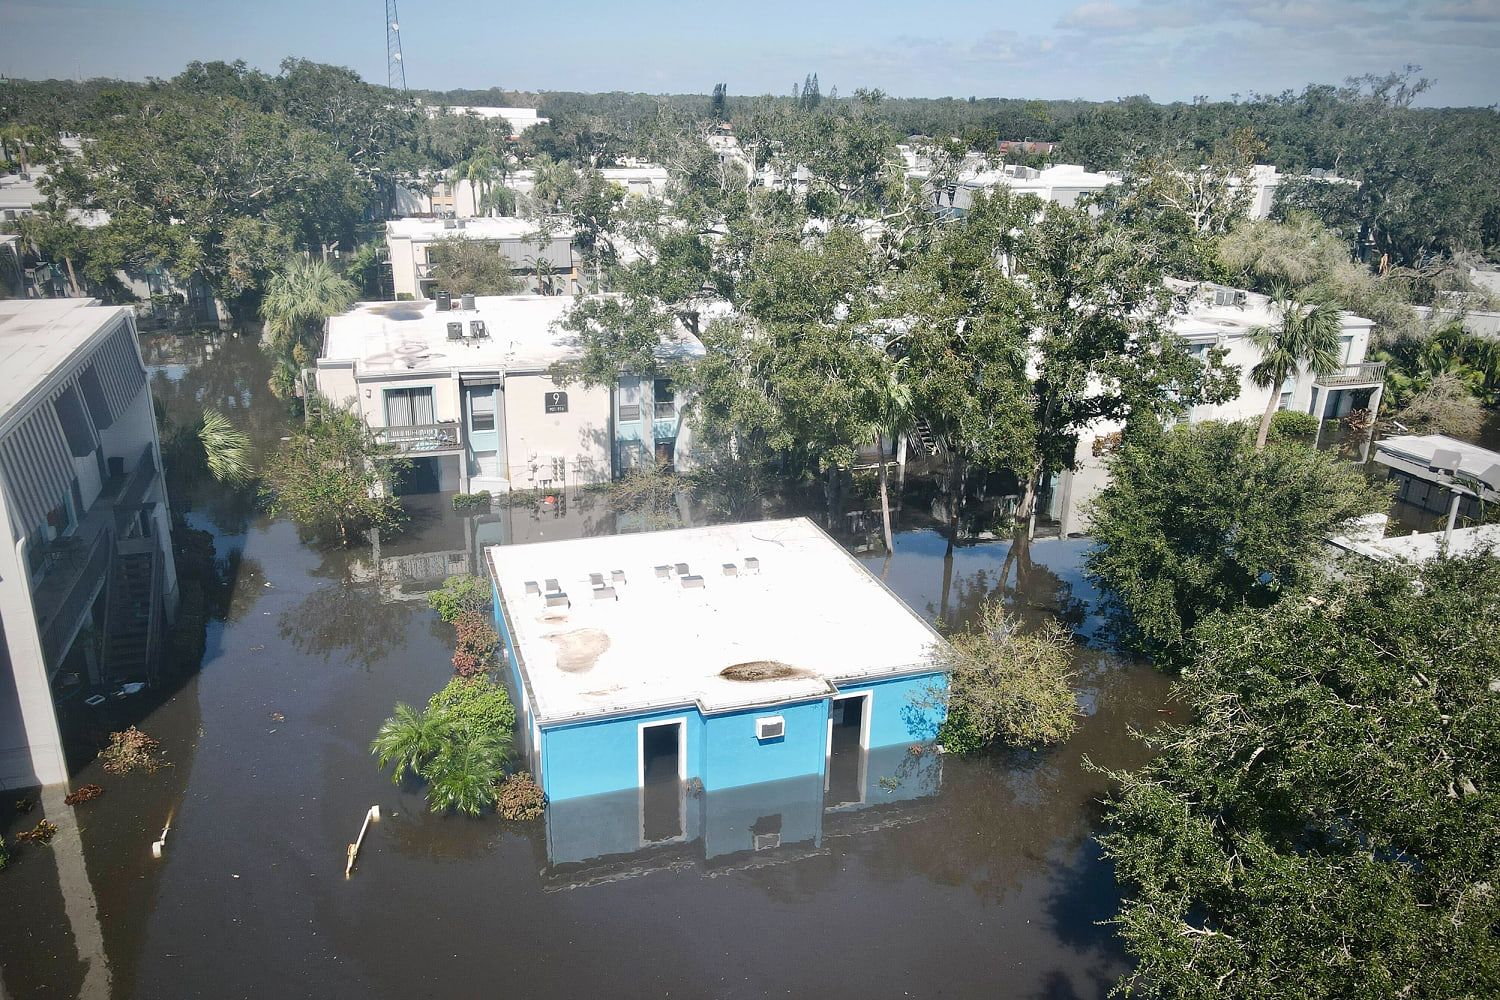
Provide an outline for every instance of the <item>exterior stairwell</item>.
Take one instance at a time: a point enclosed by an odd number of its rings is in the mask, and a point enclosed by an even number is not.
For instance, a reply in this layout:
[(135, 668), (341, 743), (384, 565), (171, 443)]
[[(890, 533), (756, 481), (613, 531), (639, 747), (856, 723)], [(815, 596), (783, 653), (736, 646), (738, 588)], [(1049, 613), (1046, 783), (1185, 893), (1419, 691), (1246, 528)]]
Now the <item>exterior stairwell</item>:
[(145, 551), (122, 551), (114, 558), (109, 584), (108, 613), (104, 655), (104, 678), (108, 684), (154, 680), (155, 641), (159, 626), (160, 609), (157, 558), (154, 546), (148, 546)]
[(919, 419), (915, 423), (911, 437), (918, 445), (922, 455), (935, 455), (938, 451), (938, 445), (929, 423), (924, 419)]

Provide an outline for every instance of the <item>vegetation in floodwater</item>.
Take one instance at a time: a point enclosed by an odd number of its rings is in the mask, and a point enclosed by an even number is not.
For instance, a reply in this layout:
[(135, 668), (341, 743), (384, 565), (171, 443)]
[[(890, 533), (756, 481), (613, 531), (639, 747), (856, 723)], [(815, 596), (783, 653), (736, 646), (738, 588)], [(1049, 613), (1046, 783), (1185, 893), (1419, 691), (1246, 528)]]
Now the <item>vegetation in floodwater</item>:
[(516, 713), (503, 687), (482, 677), (454, 677), (445, 688), (434, 695), (424, 711), (399, 702), (392, 717), (384, 722), (370, 748), (382, 768), (394, 763), (392, 781), (398, 785), (409, 776), (426, 781), (428, 805), (434, 812), (457, 811), (476, 816), (495, 805), (496, 786), (505, 780)]
[(315, 415), (305, 427), (294, 430), (265, 464), (262, 494), (272, 515), (285, 515), (312, 532), (348, 544), (368, 530), (395, 531), (406, 521), (402, 505), (394, 493), (394, 484), (411, 464), (391, 446), (378, 443), (359, 415), (339, 408), (326, 400), (315, 403)]
[(499, 644), (499, 637), (486, 613), (476, 610), (468, 610), (459, 615), (454, 622), (456, 637), (456, 648), (453, 659), (454, 670), (459, 677), (472, 678), (488, 675), (494, 665), (495, 652)]
[(104, 789), (96, 784), (85, 784), (67, 794), (64, 800), (66, 805), (74, 806), (91, 801), (98, 798), (104, 793)]
[(1192, 720), (1143, 737), (1157, 752), (1141, 770), (1111, 774), (1119, 784), (1101, 841), (1126, 893), (1115, 925), (1136, 962), (1119, 987), (1122, 994), (1151, 998), (1366, 997), (1440, 998), (1494, 996), (1500, 962), (1500, 889), (1500, 814), (1494, 803), (1500, 780), (1500, 716), (1496, 710), (1494, 637), (1500, 634), (1500, 559), (1488, 555), (1430, 561), (1419, 568), (1372, 563), (1340, 580), (1324, 580), (1267, 608), (1231, 607), (1206, 617), (1193, 631), (1193, 657), (1176, 689)]
[(440, 589), (430, 592), (427, 596), (429, 607), (436, 611), (445, 623), (454, 624), (465, 613), (489, 611), (492, 601), (492, 592), (490, 584), (484, 577), (467, 574), (458, 574), (447, 577)]
[(1212, 611), (1242, 606), (1265, 607), (1319, 574), (1325, 537), (1353, 518), (1387, 509), (1389, 497), (1383, 488), (1370, 485), (1358, 469), (1305, 446), (1273, 443), (1257, 452), (1254, 432), (1243, 424), (1203, 422), (1161, 432), (1146, 428), (1128, 436), (1109, 461), (1110, 483), (1092, 503), (1091, 530), (1096, 543), (1086, 558), (1087, 570), (1140, 644), (1155, 654), (1158, 665), (1169, 668), (1179, 665), (1193, 627)]
[(31, 830), (18, 833), (16, 839), (18, 843), (39, 844), (48, 844), (58, 831), (57, 827), (46, 819), (42, 819)]
[(150, 774), (170, 764), (161, 758), (159, 742), (132, 726), (124, 731), (110, 733), (109, 745), (97, 754), (105, 770), (112, 773), (124, 774), (140, 768)]
[(529, 771), (519, 771), (510, 775), (497, 787), (495, 804), (497, 813), (502, 819), (513, 821), (527, 821), (542, 817), (546, 803), (546, 796)]
[(1006, 614), (1000, 603), (990, 603), (970, 628), (950, 636), (947, 645), (939, 648), (939, 660), (945, 672), (946, 690), (927, 691), (913, 699), (924, 706), (946, 702), (947, 714), (935, 737), (948, 752), (969, 753), (996, 746), (1033, 747), (1065, 741), (1078, 726), (1073, 680), (1071, 634), (1060, 624), (1050, 619), (1034, 632), (1021, 632), (1019, 621)]

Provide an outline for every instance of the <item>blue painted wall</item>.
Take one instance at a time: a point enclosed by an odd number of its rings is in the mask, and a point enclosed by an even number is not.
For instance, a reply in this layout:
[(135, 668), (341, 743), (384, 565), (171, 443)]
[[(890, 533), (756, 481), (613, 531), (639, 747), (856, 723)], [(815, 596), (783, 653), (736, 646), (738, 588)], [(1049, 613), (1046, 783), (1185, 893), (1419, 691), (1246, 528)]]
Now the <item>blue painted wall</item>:
[(920, 707), (913, 704), (914, 699), (921, 699), (934, 690), (941, 691), (943, 686), (942, 674), (935, 673), (871, 683), (860, 683), (841, 686), (838, 698), (869, 693), (872, 697), (870, 727), (867, 743), (870, 748), (910, 744), (934, 740), (944, 716), (943, 707)]
[[(703, 767), (704, 786), (711, 791), (776, 781), (807, 775), (821, 775), (827, 746), (828, 701), (821, 700), (784, 704), (707, 717), (704, 724), (706, 757)], [(785, 721), (785, 735), (778, 739), (762, 741), (755, 739), (756, 719), (779, 714)]]
[(703, 743), (703, 719), (694, 706), (676, 710), (543, 728), (541, 733), (543, 786), (550, 799), (560, 799), (601, 794), (639, 787), (639, 728), (642, 723), (657, 723), (685, 717), (685, 777), (702, 779)]

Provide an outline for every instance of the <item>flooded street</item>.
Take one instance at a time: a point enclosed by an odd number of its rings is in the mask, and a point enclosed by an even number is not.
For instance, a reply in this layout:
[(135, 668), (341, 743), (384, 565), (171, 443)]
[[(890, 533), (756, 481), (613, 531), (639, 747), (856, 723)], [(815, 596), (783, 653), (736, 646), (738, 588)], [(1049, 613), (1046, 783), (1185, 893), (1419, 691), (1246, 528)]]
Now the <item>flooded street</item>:
[[(614, 530), (603, 501), (570, 499), (565, 509), (454, 513), (446, 495), (410, 497), (411, 525), (402, 537), (347, 550), (311, 548), (288, 521), (268, 521), (244, 496), (202, 482), (172, 495), (191, 526), (211, 533), (220, 558), (239, 552), (226, 619), (210, 622), (204, 663), (137, 723), (160, 742), (172, 766), (155, 774), (108, 775), (94, 762), (74, 772), (73, 786), (95, 781), (107, 794), (77, 808), (41, 803), (62, 829), (50, 847), (23, 847), (0, 878), (0, 997), (712, 996), (1104, 997), (1125, 965), (1107, 926), (1118, 894), (1091, 838), (1107, 781), (1082, 766), (1133, 767), (1145, 754), (1128, 730), (1154, 728), (1168, 704), (1166, 679), (1094, 641), (1076, 647), (1084, 724), (1062, 749), (977, 759), (943, 758), (906, 791), (825, 811), (822, 797), (783, 805), (811, 816), (811, 833), (757, 850), (713, 854), (703, 839), (589, 857), (587, 817), (558, 814), (527, 824), (428, 815), (419, 788), (395, 788), (369, 755), (369, 742), (397, 700), (420, 705), (451, 676), (451, 632), (426, 605), (424, 593), (450, 572), (472, 571), (480, 544), (572, 537)], [(1008, 541), (976, 542), (944, 560), (945, 540), (930, 529), (901, 532), (892, 558), (861, 558), (927, 620), (961, 626), (994, 598), (1030, 620), (1056, 614), (1086, 638), (1101, 630), (1080, 566), (1086, 540), (1042, 540), (1017, 553)], [(206, 405), (224, 410), (264, 453), (280, 436), (284, 410), (265, 392), (266, 367), (252, 342), (226, 338), (206, 354), (203, 340), (150, 341), (153, 388), (170, 421), (188, 421)], [(381, 806), (352, 878), (344, 878), (345, 849), (372, 803)], [(5, 802), (5, 835), (35, 824), (43, 809), (18, 818)], [(169, 824), (163, 858), (153, 860), (149, 846)]]

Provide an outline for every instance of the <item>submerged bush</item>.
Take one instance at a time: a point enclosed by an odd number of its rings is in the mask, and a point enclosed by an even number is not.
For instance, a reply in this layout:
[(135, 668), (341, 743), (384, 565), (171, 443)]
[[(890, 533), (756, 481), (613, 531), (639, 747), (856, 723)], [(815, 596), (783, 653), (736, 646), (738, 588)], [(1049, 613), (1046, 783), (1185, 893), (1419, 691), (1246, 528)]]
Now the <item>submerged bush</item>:
[(459, 677), (452, 680), (429, 700), (427, 712), (440, 714), (452, 725), (475, 731), (493, 731), (508, 737), (513, 729), (516, 717), (515, 710), (503, 686), (483, 679), (468, 679)]
[(538, 818), (543, 815), (546, 799), (545, 794), (529, 772), (523, 771), (511, 774), (496, 788), (495, 803), (497, 813), (504, 819), (514, 821), (525, 821)]
[(425, 710), (419, 711), (406, 704), (397, 704), (395, 714), (384, 722), (370, 748), (382, 768), (394, 762), (393, 781), (398, 784), (409, 774), (426, 780), (428, 805), (436, 813), (451, 809), (475, 816), (495, 803), (496, 786), (504, 779), (505, 767), (511, 756), (510, 742), (516, 714), (504, 688), (485, 679), (456, 677), (431, 698)]
[(991, 745), (1034, 746), (1067, 740), (1077, 727), (1076, 701), (1071, 686), (1071, 635), (1059, 624), (1050, 620), (1036, 632), (1021, 634), (1018, 622), (1008, 617), (998, 603), (989, 605), (971, 629), (953, 636), (941, 656), (948, 680), (948, 715), (938, 735), (946, 750), (969, 753)]
[(441, 588), (428, 594), (429, 607), (438, 612), (443, 621), (452, 624), (466, 612), (487, 612), (491, 603), (491, 588), (483, 577), (466, 574), (459, 574), (447, 578)]
[(486, 616), (478, 611), (466, 611), (454, 621), (457, 636), (456, 643), (457, 648), (453, 660), (454, 669), (460, 676), (471, 677), (487, 673), (493, 664), (495, 652), (499, 643), (498, 635)]
[(1274, 415), (1268, 433), (1268, 442), (1300, 442), (1311, 443), (1317, 432), (1319, 421), (1317, 417), (1311, 414), (1286, 409), (1277, 411)]

